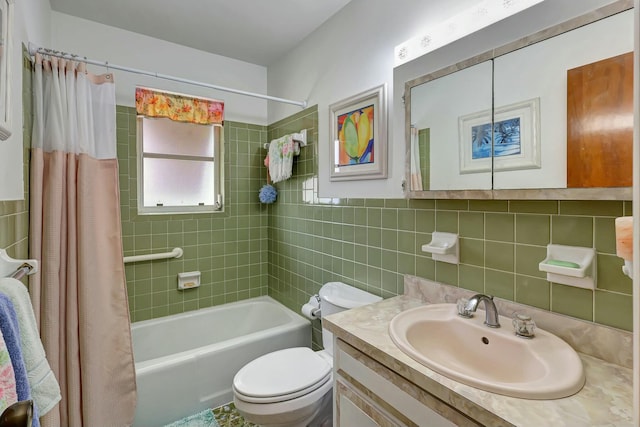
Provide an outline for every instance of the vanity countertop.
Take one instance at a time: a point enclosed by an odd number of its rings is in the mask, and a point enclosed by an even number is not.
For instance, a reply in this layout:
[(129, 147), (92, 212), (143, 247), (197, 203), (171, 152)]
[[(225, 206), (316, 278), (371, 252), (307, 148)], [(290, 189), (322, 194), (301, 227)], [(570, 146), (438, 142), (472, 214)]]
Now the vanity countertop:
[(400, 350), (392, 341), (388, 333), (389, 321), (400, 312), (426, 303), (412, 296), (401, 295), (373, 304), (324, 317), (324, 326), (337, 337), (356, 348), (408, 380), (464, 413), (487, 425), (510, 425), (522, 427), (557, 426), (632, 426), (632, 370), (579, 352), (585, 371), (586, 383), (580, 392), (570, 397), (552, 400), (532, 400), (508, 397), (488, 392), (462, 384), (437, 373), (415, 361)]

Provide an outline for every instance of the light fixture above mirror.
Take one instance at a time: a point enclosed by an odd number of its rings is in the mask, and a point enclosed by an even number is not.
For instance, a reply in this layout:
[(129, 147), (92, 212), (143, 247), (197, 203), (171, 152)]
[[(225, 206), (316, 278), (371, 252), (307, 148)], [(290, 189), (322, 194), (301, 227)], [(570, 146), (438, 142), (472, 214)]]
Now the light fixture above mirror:
[(537, 4), (544, 0), (484, 0), (444, 21), (420, 32), (420, 34), (396, 46), (394, 50), (394, 68), (475, 32)]

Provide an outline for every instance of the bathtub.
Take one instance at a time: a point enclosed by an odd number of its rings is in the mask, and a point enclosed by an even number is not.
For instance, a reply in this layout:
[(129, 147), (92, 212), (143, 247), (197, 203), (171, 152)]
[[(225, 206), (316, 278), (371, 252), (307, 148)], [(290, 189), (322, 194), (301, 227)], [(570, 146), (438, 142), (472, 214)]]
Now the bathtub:
[(160, 318), (132, 323), (132, 335), (138, 395), (134, 426), (145, 427), (161, 426), (208, 408), (212, 408), (233, 401), (232, 380), (237, 371), (248, 362), (263, 354), (288, 347), (311, 346), (311, 325), (309, 321), (267, 296), (242, 301)]

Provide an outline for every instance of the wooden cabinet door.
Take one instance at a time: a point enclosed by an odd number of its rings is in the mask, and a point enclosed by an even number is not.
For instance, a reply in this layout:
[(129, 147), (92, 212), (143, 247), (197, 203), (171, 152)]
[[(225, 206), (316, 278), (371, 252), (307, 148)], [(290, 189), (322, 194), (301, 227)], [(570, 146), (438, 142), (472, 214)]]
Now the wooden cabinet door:
[(572, 188), (599, 187), (632, 187), (633, 105), (633, 52), (631, 52), (569, 70), (567, 76), (567, 187)]

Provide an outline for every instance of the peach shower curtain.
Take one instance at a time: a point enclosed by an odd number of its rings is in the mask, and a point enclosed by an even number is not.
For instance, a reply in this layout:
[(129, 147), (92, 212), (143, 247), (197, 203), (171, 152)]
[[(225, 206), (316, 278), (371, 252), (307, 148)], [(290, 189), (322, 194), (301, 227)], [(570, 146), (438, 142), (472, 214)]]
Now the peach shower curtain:
[(413, 191), (423, 191), (423, 181), (422, 177), (420, 164), (421, 158), (419, 144), (419, 133), (418, 129), (412, 126), (410, 129), (410, 140), (411, 144), (410, 161), (411, 168), (410, 183), (411, 187), (409, 188)]
[(85, 71), (83, 65), (55, 59), (45, 60), (38, 55), (33, 73), (34, 109), (31, 162), (30, 203), (30, 255), (41, 262), (40, 272), (31, 278), (30, 291), (47, 357), (60, 385), (63, 401), (41, 419), (43, 427), (76, 426), (126, 426), (132, 423), (136, 400), (135, 372), (133, 361), (128, 303), (122, 255), (120, 212), (115, 132), (115, 90), (111, 75), (95, 76)]

